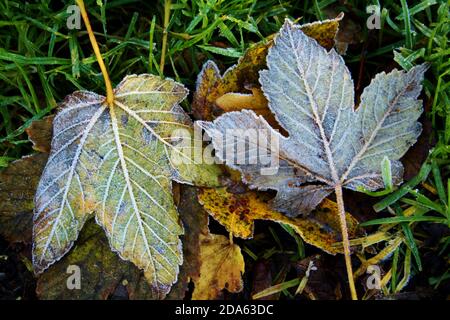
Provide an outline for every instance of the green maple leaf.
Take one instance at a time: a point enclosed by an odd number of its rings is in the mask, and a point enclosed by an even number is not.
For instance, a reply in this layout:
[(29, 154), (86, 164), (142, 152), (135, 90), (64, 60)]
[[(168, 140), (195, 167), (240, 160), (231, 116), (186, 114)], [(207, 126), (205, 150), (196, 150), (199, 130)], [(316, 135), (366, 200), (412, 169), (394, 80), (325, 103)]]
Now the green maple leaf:
[[(151, 286), (160, 296), (164, 296), (176, 281), (180, 266), (183, 262), (180, 235), (184, 232), (171, 193), (172, 180), (210, 186), (217, 185), (219, 172), (216, 166), (195, 163), (189, 152), (190, 146), (177, 147), (178, 140), (172, 133), (182, 129), (192, 131), (191, 120), (178, 104), (187, 96), (187, 90), (180, 84), (171, 80), (165, 80), (153, 75), (133, 75), (125, 78), (115, 89), (113, 106), (107, 106), (104, 97), (90, 92), (76, 92), (66, 98), (53, 122), (53, 136), (50, 155), (36, 192), (33, 234), (33, 264), (37, 273), (42, 272), (69, 251), (90, 214), (95, 214), (96, 221), (106, 232), (111, 248), (125, 260), (129, 260), (142, 269)], [(178, 164), (173, 161), (175, 155), (184, 160)]]

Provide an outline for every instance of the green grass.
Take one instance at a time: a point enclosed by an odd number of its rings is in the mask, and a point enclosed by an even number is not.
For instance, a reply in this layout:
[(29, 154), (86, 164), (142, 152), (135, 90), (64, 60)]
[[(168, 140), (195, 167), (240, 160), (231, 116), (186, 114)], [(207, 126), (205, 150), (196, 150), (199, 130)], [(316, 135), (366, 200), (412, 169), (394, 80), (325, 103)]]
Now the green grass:
[[(405, 245), (398, 248), (394, 253), (392, 288), (396, 290), (407, 267), (411, 268), (411, 254), (418, 272), (422, 268), (420, 246), (423, 239), (417, 226), (425, 222), (441, 223), (450, 227), (450, 143), (450, 89), (449, 4), (443, 0), (425, 0), (421, 1), (401, 0), (375, 1), (349, 0), (344, 2), (335, 0), (311, 1), (257, 0), (174, 0), (171, 6), (164, 74), (184, 83), (193, 90), (197, 74), (205, 60), (214, 59), (223, 70), (234, 63), (249, 45), (277, 31), (287, 16), (302, 22), (309, 22), (337, 15), (341, 11), (360, 28), (347, 30), (348, 34), (360, 34), (360, 41), (350, 45), (345, 59), (354, 76), (355, 81), (362, 89), (377, 72), (394, 67), (408, 69), (417, 64), (425, 62), (431, 64), (424, 85), (425, 112), (424, 121), (431, 121), (432, 133), (429, 138), (435, 145), (417, 176), (395, 190), (388, 190), (375, 206), (376, 211), (387, 213), (386, 217), (368, 222), (364, 225), (393, 225), (392, 234), (400, 232), (404, 235)], [(27, 4), (19, 0), (0, 0), (0, 167), (5, 167), (11, 161), (32, 152), (24, 131), (32, 120), (54, 113), (58, 102), (75, 90), (87, 90), (104, 93), (104, 83), (83, 25), (81, 30), (67, 30), (65, 6), (74, 2), (41, 0)], [(85, 0), (113, 85), (117, 83), (127, 74), (148, 72), (161, 75), (160, 65), (164, 15), (164, 1), (159, 1), (157, 5), (149, 1), (125, 0)], [(381, 4), (381, 30), (367, 30), (366, 25), (368, 4)], [(293, 257), (304, 258), (305, 252), (303, 241), (287, 228), (287, 232), (293, 236), (294, 248)], [(260, 256), (270, 256), (278, 247), (256, 253), (246, 246), (245, 251), (255, 259)], [(436, 286), (450, 277), (446, 272), (441, 278), (433, 278), (429, 282)], [(442, 250), (436, 254), (447, 254), (448, 237), (442, 241)], [(405, 210), (411, 207), (416, 209), (412, 216), (403, 216)], [(276, 233), (272, 231), (271, 239), (278, 239)]]

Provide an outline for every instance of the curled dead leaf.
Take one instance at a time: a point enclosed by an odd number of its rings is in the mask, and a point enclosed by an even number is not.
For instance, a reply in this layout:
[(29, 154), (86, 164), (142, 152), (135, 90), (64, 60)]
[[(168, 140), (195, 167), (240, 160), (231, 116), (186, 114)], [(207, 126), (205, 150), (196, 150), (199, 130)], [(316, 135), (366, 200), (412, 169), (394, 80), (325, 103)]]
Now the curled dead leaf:
[(27, 134), (30, 141), (32, 142), (34, 150), (45, 153), (49, 153), (51, 148), (52, 128), (54, 116), (53, 115), (42, 118), (42, 119), (33, 121), (29, 127), (25, 130)]

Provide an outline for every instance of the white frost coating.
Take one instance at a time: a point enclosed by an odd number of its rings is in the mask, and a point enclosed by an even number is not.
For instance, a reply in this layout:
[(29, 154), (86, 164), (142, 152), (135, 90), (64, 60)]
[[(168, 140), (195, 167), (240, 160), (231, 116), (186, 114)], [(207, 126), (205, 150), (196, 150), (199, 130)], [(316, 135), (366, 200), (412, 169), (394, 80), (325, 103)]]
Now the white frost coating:
[[(280, 162), (284, 167), (280, 174), (272, 176), (258, 176), (260, 165), (230, 165), (242, 172), (244, 179), (250, 186), (261, 190), (272, 189), (278, 191), (273, 203), (276, 209), (295, 215), (312, 211), (338, 184), (356, 191), (360, 186), (370, 190), (382, 189), (381, 162), (385, 156), (391, 160), (393, 181), (397, 184), (402, 180), (403, 168), (399, 160), (416, 141), (421, 132), (421, 125), (417, 120), (422, 112), (422, 100), (416, 100), (421, 90), (421, 82), (427, 67), (423, 65), (412, 68), (409, 72), (394, 70), (388, 74), (380, 73), (364, 91), (359, 108), (355, 111), (353, 82), (344, 61), (333, 49), (328, 52), (313, 39), (305, 35), (298, 26), (287, 20), (269, 51), (267, 58), (268, 70), (260, 71), (260, 81), (270, 109), (290, 137), (280, 137)], [(250, 111), (225, 113), (213, 122), (199, 122), (211, 138), (218, 155), (224, 152), (220, 139), (229, 128), (256, 129), (262, 126), (271, 127), (263, 120)], [(257, 145), (258, 140), (249, 143)], [(314, 184), (303, 185), (306, 181)]]
[(86, 199), (83, 182), (87, 178), (83, 168), (89, 165), (89, 161), (83, 152), (88, 136), (98, 119), (106, 108), (101, 105), (102, 97), (88, 92), (77, 92), (66, 98), (62, 105), (62, 109), (53, 120), (54, 136), (50, 155), (38, 186), (35, 198), (35, 207), (33, 231), (33, 262), (36, 272), (40, 273), (70, 250), (87, 217), (87, 211), (82, 215), (75, 215), (76, 208), (85, 206)]
[(108, 237), (111, 248), (124, 259), (132, 262), (141, 269), (158, 297), (164, 297), (176, 281), (183, 260), (180, 236), (183, 230), (171, 193), (171, 184), (173, 179), (195, 183), (201, 175), (202, 166), (189, 167), (188, 171), (180, 167), (174, 167), (170, 160), (171, 152), (180, 152), (170, 142), (171, 133), (177, 129), (192, 129), (192, 121), (178, 104), (187, 96), (187, 89), (177, 82), (152, 75), (133, 75), (125, 78), (115, 90), (115, 99), (113, 107), (107, 107), (102, 96), (87, 92), (76, 92), (68, 97), (54, 120), (52, 149), (35, 197), (36, 210), (34, 217), (33, 242), (33, 262), (36, 272), (42, 272), (69, 251), (89, 214), (95, 212), (97, 223), (102, 226)]

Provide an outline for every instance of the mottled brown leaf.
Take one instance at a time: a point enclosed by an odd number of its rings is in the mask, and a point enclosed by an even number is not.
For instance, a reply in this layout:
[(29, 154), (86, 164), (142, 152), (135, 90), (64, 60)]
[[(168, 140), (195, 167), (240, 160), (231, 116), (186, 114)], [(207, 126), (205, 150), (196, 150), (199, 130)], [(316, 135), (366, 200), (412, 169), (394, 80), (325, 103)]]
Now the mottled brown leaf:
[(5, 169), (0, 172), (0, 234), (6, 238), (9, 242), (22, 242), (31, 243), (32, 223), (34, 203), (33, 200), (37, 185), (42, 171), (47, 160), (48, 154), (37, 154), (28, 156), (13, 162)]

